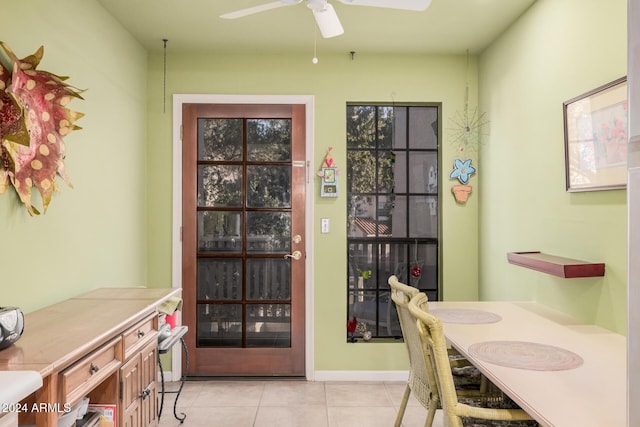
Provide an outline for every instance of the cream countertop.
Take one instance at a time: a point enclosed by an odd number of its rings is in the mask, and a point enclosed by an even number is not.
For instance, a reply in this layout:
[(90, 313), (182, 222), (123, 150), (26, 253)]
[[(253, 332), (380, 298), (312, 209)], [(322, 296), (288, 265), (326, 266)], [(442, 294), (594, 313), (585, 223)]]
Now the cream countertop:
[(43, 384), (41, 375), (35, 371), (0, 371), (0, 416), (10, 412), (16, 412), (15, 407), (16, 404), (40, 388)]

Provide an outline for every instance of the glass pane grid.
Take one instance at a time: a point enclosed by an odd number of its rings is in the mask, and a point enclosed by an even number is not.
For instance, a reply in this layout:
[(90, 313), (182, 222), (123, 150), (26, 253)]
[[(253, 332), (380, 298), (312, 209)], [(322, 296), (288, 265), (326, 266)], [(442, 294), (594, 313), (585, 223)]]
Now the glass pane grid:
[(291, 276), (290, 263), (279, 254), (290, 252), (291, 230), (291, 196), (292, 160), (291, 119), (198, 119), (197, 268), (196, 285), (197, 299), (196, 343), (198, 347), (226, 347), (230, 348), (261, 347), (291, 347)]
[(394, 273), (403, 282), (426, 292), (430, 300), (439, 300), (438, 252), (439, 200), (438, 187), (438, 125), (439, 106), (396, 106), (348, 105), (347, 110), (347, 215), (348, 257), (349, 263), (347, 283), (348, 303), (348, 320), (354, 316), (372, 332), (374, 337), (401, 337), (394, 305), (390, 299), (388, 277)]

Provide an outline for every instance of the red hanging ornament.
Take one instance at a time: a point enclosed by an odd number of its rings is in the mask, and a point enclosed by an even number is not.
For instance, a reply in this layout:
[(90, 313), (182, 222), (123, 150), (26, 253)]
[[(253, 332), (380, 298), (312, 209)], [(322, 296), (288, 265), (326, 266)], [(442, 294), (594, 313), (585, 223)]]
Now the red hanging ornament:
[(421, 268), (418, 266), (416, 266), (411, 269), (411, 273), (412, 277), (417, 278), (419, 278), (421, 275)]

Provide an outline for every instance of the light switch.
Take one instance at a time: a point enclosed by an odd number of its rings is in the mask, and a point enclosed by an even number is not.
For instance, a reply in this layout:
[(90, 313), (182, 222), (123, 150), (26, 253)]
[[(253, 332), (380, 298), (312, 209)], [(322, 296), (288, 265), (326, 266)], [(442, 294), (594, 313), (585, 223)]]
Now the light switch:
[(330, 223), (329, 218), (322, 218), (321, 221), (321, 233), (325, 234), (329, 233), (330, 229)]

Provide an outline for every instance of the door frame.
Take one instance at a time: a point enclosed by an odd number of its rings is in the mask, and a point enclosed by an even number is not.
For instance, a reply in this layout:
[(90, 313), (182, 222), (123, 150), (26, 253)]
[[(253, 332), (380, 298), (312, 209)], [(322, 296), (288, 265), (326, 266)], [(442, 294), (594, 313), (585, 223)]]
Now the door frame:
[[(182, 243), (181, 239), (182, 219), (182, 108), (183, 104), (305, 104), (306, 181), (305, 186), (306, 195), (305, 212), (305, 343), (305, 376), (308, 381), (313, 381), (315, 377), (314, 358), (314, 320), (313, 300), (314, 290), (313, 276), (313, 267), (314, 217), (314, 182), (310, 177), (316, 175), (310, 170), (314, 163), (314, 95), (239, 95), (205, 94), (173, 94), (173, 101), (172, 141), (173, 147), (172, 200), (172, 288), (182, 289)], [(174, 346), (172, 350), (172, 376), (174, 380), (180, 378), (182, 374), (182, 356), (180, 346)]]

